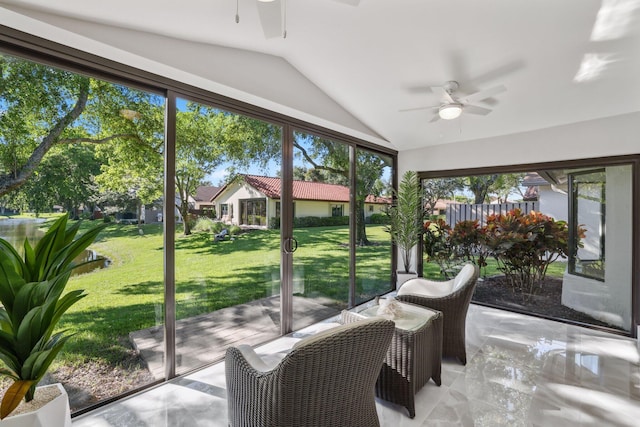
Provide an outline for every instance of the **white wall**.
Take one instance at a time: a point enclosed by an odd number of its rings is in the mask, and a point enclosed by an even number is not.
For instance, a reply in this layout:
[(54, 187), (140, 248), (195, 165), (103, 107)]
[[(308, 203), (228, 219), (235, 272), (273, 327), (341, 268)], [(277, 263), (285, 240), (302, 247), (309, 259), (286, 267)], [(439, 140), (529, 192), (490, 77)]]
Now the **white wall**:
[(553, 217), (556, 220), (568, 221), (568, 197), (565, 190), (564, 192), (553, 191), (550, 185), (546, 185), (544, 186), (540, 186), (539, 191), (539, 211), (546, 215)]
[(623, 328), (629, 331), (631, 326), (631, 280), (632, 226), (632, 193), (631, 166), (615, 166), (606, 169), (605, 260), (605, 278), (604, 282), (594, 280), (582, 277), (565, 274), (563, 280), (562, 304), (588, 314), (595, 318)]
[(398, 159), (399, 166), (398, 171), (400, 177), (406, 170), (427, 171), (523, 164), (640, 153), (640, 112), (618, 116), (491, 138), (447, 144), (399, 152)]

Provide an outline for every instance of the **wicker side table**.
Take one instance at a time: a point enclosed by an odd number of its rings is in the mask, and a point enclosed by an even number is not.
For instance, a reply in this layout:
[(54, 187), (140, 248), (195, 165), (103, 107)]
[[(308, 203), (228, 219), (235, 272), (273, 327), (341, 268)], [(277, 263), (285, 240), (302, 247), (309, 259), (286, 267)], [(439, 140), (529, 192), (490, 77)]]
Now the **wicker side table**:
[[(401, 308), (400, 316), (392, 320), (396, 322), (395, 332), (376, 384), (376, 396), (383, 399), (406, 407), (410, 418), (415, 418), (415, 393), (431, 379), (440, 387), (441, 384), (442, 336), (443, 317), (441, 312), (406, 303), (399, 303)], [(357, 313), (343, 311), (341, 317), (343, 323), (355, 322), (365, 317), (373, 317), (377, 315), (377, 305)]]

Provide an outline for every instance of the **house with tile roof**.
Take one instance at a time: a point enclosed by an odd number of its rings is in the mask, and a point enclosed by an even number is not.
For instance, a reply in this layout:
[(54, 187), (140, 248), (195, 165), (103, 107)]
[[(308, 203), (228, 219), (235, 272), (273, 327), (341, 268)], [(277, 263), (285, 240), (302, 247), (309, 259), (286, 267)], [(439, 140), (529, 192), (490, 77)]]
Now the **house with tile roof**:
[[(270, 218), (280, 218), (281, 178), (250, 175), (239, 175), (238, 177), (221, 188), (213, 199), (218, 219), (226, 223), (237, 225), (267, 226)], [(349, 188), (341, 185), (306, 181), (293, 181), (294, 217), (340, 217), (349, 215)], [(365, 201), (365, 218), (369, 218), (372, 214), (384, 212), (385, 206), (392, 202), (390, 198), (369, 195)]]

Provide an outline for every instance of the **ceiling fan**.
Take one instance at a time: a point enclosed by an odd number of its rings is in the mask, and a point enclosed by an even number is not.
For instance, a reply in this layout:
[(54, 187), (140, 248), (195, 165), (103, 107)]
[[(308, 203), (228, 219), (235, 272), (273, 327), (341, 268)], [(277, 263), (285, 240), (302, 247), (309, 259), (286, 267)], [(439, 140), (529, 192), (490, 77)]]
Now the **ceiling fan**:
[(473, 103), (485, 100), (499, 93), (506, 91), (506, 87), (501, 85), (485, 90), (479, 91), (461, 98), (455, 94), (459, 87), (459, 83), (455, 81), (448, 81), (442, 86), (434, 86), (430, 87), (431, 91), (440, 96), (440, 103), (434, 106), (420, 107), (399, 110), (403, 112), (431, 109), (435, 115), (429, 122), (434, 122), (440, 119), (450, 120), (459, 117), (463, 111), (470, 114), (485, 115), (489, 114), (492, 110), (488, 108), (479, 106)]

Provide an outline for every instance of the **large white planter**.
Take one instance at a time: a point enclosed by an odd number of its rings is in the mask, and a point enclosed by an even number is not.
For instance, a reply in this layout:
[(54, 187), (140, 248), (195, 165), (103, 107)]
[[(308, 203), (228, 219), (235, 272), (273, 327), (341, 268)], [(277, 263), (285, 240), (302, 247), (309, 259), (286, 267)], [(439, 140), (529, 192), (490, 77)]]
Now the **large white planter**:
[(402, 284), (408, 280), (412, 279), (417, 277), (417, 273), (411, 273), (413, 272), (406, 273), (396, 272), (396, 290), (399, 289)]
[(48, 386), (38, 387), (38, 389), (48, 387), (56, 387), (60, 390), (61, 394), (39, 409), (35, 411), (7, 417), (0, 422), (0, 427), (71, 427), (71, 423), (70, 408), (67, 393), (61, 384), (53, 384)]

